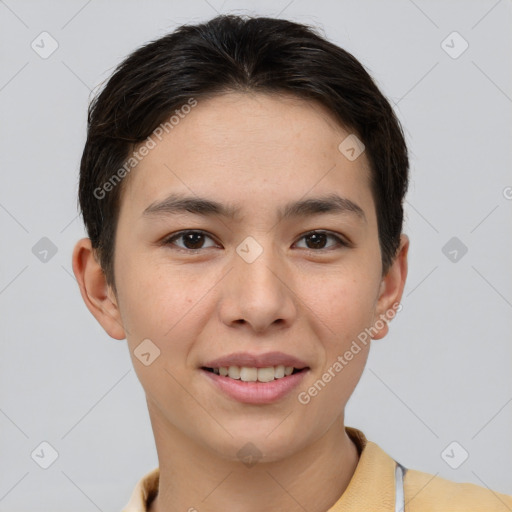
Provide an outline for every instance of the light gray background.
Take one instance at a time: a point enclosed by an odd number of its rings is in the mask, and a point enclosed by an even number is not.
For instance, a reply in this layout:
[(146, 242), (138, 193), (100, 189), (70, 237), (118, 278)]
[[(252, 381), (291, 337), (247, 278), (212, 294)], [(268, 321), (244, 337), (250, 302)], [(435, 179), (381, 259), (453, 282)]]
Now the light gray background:
[[(169, 32), (179, 24), (203, 21), (221, 11), (278, 16), (321, 26), (327, 36), (359, 58), (394, 104), (405, 129), (411, 156), (411, 185), (407, 200), (406, 231), (411, 237), (410, 272), (402, 306), (387, 338), (374, 343), (365, 373), (347, 409), (347, 424), (358, 428), (404, 465), (457, 481), (468, 481), (512, 495), (512, 343), (512, 236), (512, 181), (510, 148), (512, 136), (511, 1), (289, 1), (135, 1), (75, 0), (66, 2), (1, 0), (0, 5), (1, 66), (0, 70), (1, 146), (0, 218), (2, 241), (0, 280), (1, 336), (0, 385), (0, 511), (117, 511), (125, 504), (137, 480), (158, 464), (143, 393), (132, 368), (125, 341), (111, 340), (84, 306), (71, 268), (71, 249), (84, 232), (76, 207), (78, 167), (85, 139), (86, 111), (91, 90), (105, 79), (122, 58), (141, 44)], [(43, 440), (58, 450), (58, 459), (45, 471), (30, 456)], [(44, 60), (30, 46), (42, 31), (48, 31), (60, 47)], [(440, 455), (455, 440), (470, 456), (458, 469), (452, 469)], [(455, 30), (469, 43), (469, 48), (455, 60), (440, 45)], [(466, 254), (453, 263), (441, 250), (454, 235), (469, 248)], [(44, 264), (31, 250), (42, 237), (50, 238), (58, 252)], [(461, 40), (447, 39), (453, 53), (461, 48)], [(462, 456), (457, 446), (451, 460)]]

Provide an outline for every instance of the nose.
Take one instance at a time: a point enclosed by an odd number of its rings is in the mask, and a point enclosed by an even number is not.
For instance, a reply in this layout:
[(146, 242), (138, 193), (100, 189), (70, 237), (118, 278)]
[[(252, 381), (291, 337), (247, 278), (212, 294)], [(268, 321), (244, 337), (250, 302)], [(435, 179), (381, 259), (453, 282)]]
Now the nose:
[(292, 324), (297, 314), (296, 299), (293, 290), (293, 285), (290, 272), (283, 263), (280, 263), (278, 256), (270, 250), (264, 250), (256, 260), (250, 263), (246, 261), (236, 253), (234, 254), (233, 267), (223, 281), (222, 300), (220, 307), (221, 320), (229, 327), (244, 326), (257, 333), (262, 333), (270, 330), (288, 327)]

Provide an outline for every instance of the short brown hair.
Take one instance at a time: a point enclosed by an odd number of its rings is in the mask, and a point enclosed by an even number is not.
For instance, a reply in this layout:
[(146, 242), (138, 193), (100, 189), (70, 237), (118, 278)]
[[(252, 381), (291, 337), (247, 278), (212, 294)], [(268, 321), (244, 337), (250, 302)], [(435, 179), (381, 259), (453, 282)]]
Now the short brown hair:
[(181, 26), (173, 32), (143, 46), (132, 53), (119, 65), (100, 93), (89, 106), (87, 138), (80, 165), (79, 204), (87, 231), (109, 285), (116, 291), (113, 265), (116, 229), (119, 215), (124, 179), (100, 198), (98, 192), (126, 162), (138, 144), (143, 142), (176, 110), (193, 98), (197, 100), (230, 91), (244, 91), (291, 94), (307, 100), (316, 100), (326, 107), (344, 127), (357, 135), (363, 143), (371, 168), (372, 191), (376, 207), (383, 273), (387, 272), (398, 250), (403, 219), (403, 200), (407, 190), (409, 162), (403, 132), (391, 106), (362, 65), (349, 53), (318, 34), (314, 28), (286, 20), (263, 17), (220, 15), (205, 23)]

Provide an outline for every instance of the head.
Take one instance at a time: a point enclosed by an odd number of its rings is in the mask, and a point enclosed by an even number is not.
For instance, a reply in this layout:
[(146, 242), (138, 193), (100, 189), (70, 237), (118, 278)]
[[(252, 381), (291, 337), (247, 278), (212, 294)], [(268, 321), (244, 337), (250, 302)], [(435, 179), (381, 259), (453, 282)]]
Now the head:
[[(252, 440), (267, 457), (281, 458), (317, 440), (339, 418), (363, 371), (371, 339), (383, 338), (400, 300), (406, 276), (408, 239), (402, 234), (403, 202), (408, 180), (408, 156), (402, 130), (393, 110), (362, 66), (352, 55), (321, 37), (313, 29), (286, 20), (221, 16), (201, 25), (185, 26), (135, 51), (120, 65), (90, 106), (87, 137), (80, 168), (79, 202), (88, 236), (76, 244), (72, 263), (86, 305), (112, 338), (127, 339), (133, 363), (146, 395), (154, 427), (175, 431), (225, 457), (235, 458), (244, 441)], [(278, 351), (296, 358), (304, 368), (298, 388), (273, 402), (260, 404), (235, 400), (215, 387), (206, 367), (215, 360), (238, 352), (260, 355)], [(293, 413), (271, 437), (267, 435), (284, 416), (283, 409)], [(142, 363), (140, 348), (152, 354)], [(347, 351), (353, 352), (348, 362), (339, 361)]]

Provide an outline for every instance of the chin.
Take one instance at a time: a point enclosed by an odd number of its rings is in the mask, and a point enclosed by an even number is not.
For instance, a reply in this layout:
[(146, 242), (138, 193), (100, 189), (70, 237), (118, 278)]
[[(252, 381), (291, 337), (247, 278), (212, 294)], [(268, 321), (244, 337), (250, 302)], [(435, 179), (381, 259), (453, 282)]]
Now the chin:
[(220, 437), (211, 438), (212, 431), (207, 432), (211, 435), (209, 439), (203, 438), (202, 442), (219, 457), (231, 461), (242, 461), (246, 456), (261, 463), (279, 461), (291, 456), (307, 444), (306, 436), (295, 430), (290, 429), (290, 424), (287, 429), (284, 425), (279, 425), (286, 413), (283, 417), (275, 418), (260, 423), (256, 422), (249, 426), (245, 420), (242, 427), (231, 424), (224, 424), (227, 431), (231, 433), (233, 437), (229, 436), (226, 432)]

